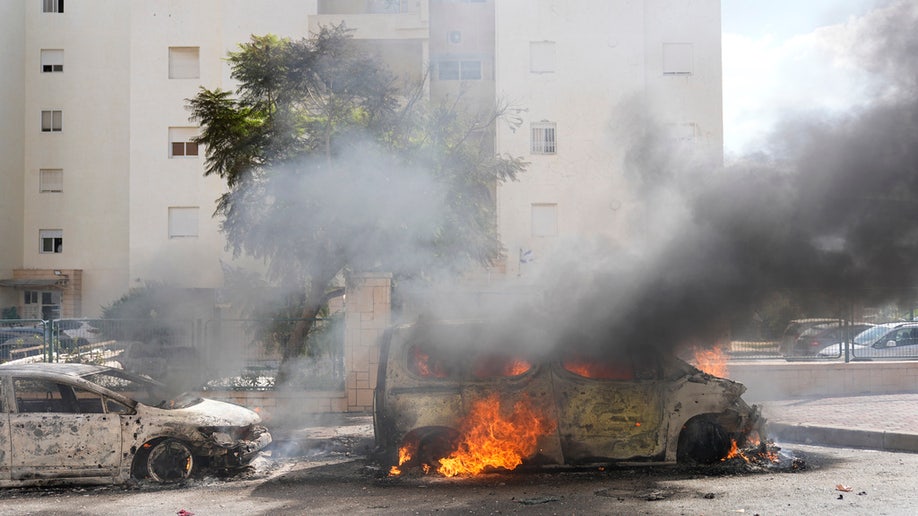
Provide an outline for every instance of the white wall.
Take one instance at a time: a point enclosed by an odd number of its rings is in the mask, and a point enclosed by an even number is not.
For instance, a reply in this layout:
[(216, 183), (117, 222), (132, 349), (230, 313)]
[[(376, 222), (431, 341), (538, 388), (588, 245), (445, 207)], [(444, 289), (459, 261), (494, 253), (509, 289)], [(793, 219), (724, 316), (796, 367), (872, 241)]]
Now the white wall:
[[(137, 286), (149, 281), (161, 281), (193, 288), (219, 288), (223, 280), (220, 260), (230, 261), (232, 257), (224, 251), (225, 238), (219, 231), (219, 220), (212, 217), (216, 200), (225, 190), (225, 182), (216, 176), (204, 177), (204, 148), (197, 158), (169, 159), (168, 127), (195, 126), (190, 120), (185, 101), (197, 93), (199, 87), (233, 89), (225, 57), (253, 34), (271, 33), (296, 38), (307, 36), (307, 16), (315, 11), (315, 2), (299, 2), (291, 0), (255, 1), (225, 1), (215, 0), (180, 2), (162, 0), (134, 4), (131, 14), (132, 33), (130, 50), (132, 66), (130, 87), (131, 175), (129, 194), (131, 210), (130, 229), (130, 286)], [(200, 77), (196, 79), (168, 79), (168, 48), (176, 46), (200, 47)], [(195, 238), (168, 238), (168, 207), (199, 207), (199, 236)]]
[[(568, 237), (600, 237), (622, 241), (628, 237), (625, 215), (634, 197), (623, 175), (624, 140), (634, 120), (622, 117), (622, 106), (649, 105), (662, 124), (689, 122), (702, 126), (706, 140), (722, 146), (720, 66), (720, 8), (718, 0), (684, 1), (648, 0), (644, 2), (575, 0), (566, 2), (551, 0), (504, 0), (497, 3), (497, 94), (525, 109), (522, 126), (514, 132), (505, 126), (499, 129), (499, 151), (525, 157), (531, 163), (519, 182), (503, 185), (498, 192), (499, 229), (508, 254), (508, 274), (515, 276), (519, 269), (517, 257), (520, 248), (533, 250), (537, 259), (543, 258)], [(662, 76), (662, 44), (669, 41), (692, 42), (695, 49), (695, 73), (690, 76)], [(558, 237), (538, 237), (531, 234), (531, 203), (558, 203)], [(557, 155), (531, 155), (529, 124), (543, 120), (557, 123)], [(530, 73), (530, 42), (555, 41), (556, 63), (555, 73)]]
[[(127, 3), (116, 0), (98, 0), (91, 3), (67, 2), (64, 13), (41, 13), (41, 2), (29, 2), (26, 14), (24, 131), (25, 139), (24, 187), (23, 268), (54, 269), (83, 269), (83, 307), (92, 314), (126, 283), (128, 199), (126, 195), (129, 167), (129, 133), (124, 125), (128, 115), (129, 92), (127, 86), (130, 65), (127, 43), (130, 33)], [(38, 175), (41, 168), (60, 168), (64, 170), (64, 191), (60, 193), (39, 193)], [(39, 254), (39, 229), (63, 229), (64, 251), (59, 254)], [(64, 49), (64, 71), (60, 73), (40, 73), (40, 49)], [(59, 108), (63, 113), (63, 131), (43, 134), (40, 129), (40, 111)]]
[[(3, 129), (0, 141), (0, 278), (12, 278), (12, 269), (20, 267), (22, 257), (22, 204), (24, 155), (24, 134), (22, 128), (24, 121), (24, 107), (22, 101), (25, 85), (24, 73), (25, 17), (26, 4), (22, 2), (5, 1), (0, 3), (0, 51), (0, 91), (0, 123)], [(0, 307), (7, 307), (16, 304), (16, 292), (9, 289), (0, 289)]]

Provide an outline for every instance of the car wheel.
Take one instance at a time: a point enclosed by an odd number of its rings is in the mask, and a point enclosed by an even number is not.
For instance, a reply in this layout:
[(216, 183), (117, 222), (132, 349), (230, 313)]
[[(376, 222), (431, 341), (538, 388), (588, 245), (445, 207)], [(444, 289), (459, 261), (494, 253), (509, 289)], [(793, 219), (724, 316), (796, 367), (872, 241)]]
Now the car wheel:
[(156, 444), (150, 451), (146, 459), (146, 471), (148, 476), (156, 482), (165, 483), (175, 482), (187, 479), (191, 475), (194, 465), (194, 457), (189, 447), (181, 441), (174, 439), (166, 439)]
[(687, 422), (679, 436), (677, 451), (677, 462), (684, 464), (710, 464), (718, 462), (728, 454), (731, 448), (731, 440), (729, 434), (716, 422), (702, 416), (691, 419)]

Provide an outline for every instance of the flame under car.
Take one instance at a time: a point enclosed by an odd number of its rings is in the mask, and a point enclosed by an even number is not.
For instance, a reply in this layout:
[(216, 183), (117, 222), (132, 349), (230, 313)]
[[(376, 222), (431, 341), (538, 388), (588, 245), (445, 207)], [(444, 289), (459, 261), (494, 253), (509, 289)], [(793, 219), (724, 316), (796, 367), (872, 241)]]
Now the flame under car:
[[(714, 463), (726, 457), (734, 444), (759, 431), (763, 422), (756, 406), (749, 407), (740, 397), (746, 388), (737, 382), (709, 375), (670, 355), (622, 349), (580, 347), (568, 341), (550, 350), (534, 352), (518, 339), (493, 333), (486, 325), (478, 323), (429, 322), (397, 326), (387, 331), (380, 340), (380, 362), (375, 401), (374, 423), (380, 459), (397, 474), (412, 468), (435, 471), (447, 476), (528, 466), (608, 464), (617, 463)], [(505, 460), (509, 448), (517, 458)], [(493, 442), (477, 443), (478, 435)]]
[(0, 486), (121, 483), (133, 478), (165, 482), (183, 481), (197, 471), (234, 472), (246, 466), (272, 441), (256, 413), (241, 406), (187, 395), (168, 397), (162, 384), (121, 370), (95, 365), (34, 363), (0, 365)]

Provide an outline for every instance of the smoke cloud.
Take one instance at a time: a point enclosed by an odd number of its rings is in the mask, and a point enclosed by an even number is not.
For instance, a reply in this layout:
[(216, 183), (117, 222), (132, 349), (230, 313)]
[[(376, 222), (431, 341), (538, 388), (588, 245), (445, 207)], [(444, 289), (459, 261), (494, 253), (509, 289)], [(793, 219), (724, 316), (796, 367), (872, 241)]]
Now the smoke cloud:
[[(748, 317), (763, 300), (784, 289), (829, 296), (840, 310), (892, 300), (914, 300), (918, 249), (918, 104), (916, 100), (918, 5), (903, 1), (889, 4), (851, 22), (832, 40), (839, 58), (872, 74), (872, 97), (847, 114), (799, 113), (782, 120), (760, 152), (726, 165), (687, 149), (677, 149), (648, 115), (644, 100), (635, 99), (610, 116), (613, 127), (627, 119), (630, 134), (636, 124), (642, 128), (629, 147), (624, 171), (637, 199), (628, 211), (630, 234), (618, 243), (596, 238), (573, 238), (560, 244), (552, 256), (526, 266), (536, 268), (533, 291), (515, 298), (492, 296), (494, 303), (476, 303), (477, 309), (505, 322), (504, 334), (523, 334), (542, 350), (575, 345), (602, 350), (622, 346), (676, 350), (685, 344), (710, 345), (723, 338), (732, 318)], [(446, 305), (439, 315), (461, 313), (455, 306)]]
[[(834, 41), (839, 57), (873, 74), (872, 97), (846, 114), (799, 113), (782, 121), (759, 152), (723, 166), (719, 156), (702, 155), (697, 149), (677, 148), (650, 116), (646, 99), (636, 98), (609, 115), (611, 127), (627, 127), (631, 139), (622, 170), (636, 199), (623, 208), (630, 234), (615, 242), (598, 237), (570, 237), (532, 265), (531, 288), (503, 290), (494, 282), (487, 289), (427, 283), (438, 275), (432, 265), (445, 263), (430, 242), (444, 216), (445, 191), (424, 172), (401, 167), (371, 145), (357, 144), (327, 171), (265, 185), (275, 203), (288, 198), (315, 197), (316, 204), (286, 220), (266, 219), (266, 227), (296, 237), (300, 220), (347, 235), (345, 253), (355, 270), (383, 270), (394, 263), (406, 270), (425, 269), (424, 279), (418, 286), (402, 279), (397, 289), (404, 318), (412, 321), (419, 313), (436, 319), (485, 318), (499, 321), (495, 343), (523, 343), (545, 352), (575, 345), (600, 351), (615, 347), (677, 350), (685, 344), (715, 344), (736, 317), (747, 317), (762, 300), (783, 289), (828, 294), (841, 307), (912, 297), (918, 268), (913, 265), (918, 247), (918, 121), (916, 45), (917, 5), (901, 0), (853, 21)], [(446, 269), (461, 268), (446, 261)]]
[[(918, 106), (915, 91), (918, 8), (913, 2), (895, 2), (851, 23), (837, 47), (841, 55), (874, 75), (874, 97), (845, 115), (799, 114), (780, 123), (761, 152), (722, 167), (701, 156), (677, 152), (647, 118), (644, 131), (629, 148), (625, 172), (639, 198), (628, 225), (636, 230), (618, 247), (604, 242), (570, 242), (549, 262), (541, 265), (540, 283), (546, 288), (542, 317), (527, 320), (543, 320), (558, 343), (573, 332), (592, 345), (677, 346), (687, 342), (712, 344), (723, 332), (729, 319), (748, 313), (767, 296), (781, 289), (827, 293), (843, 306), (913, 298), (918, 252)], [(612, 118), (640, 118), (641, 102), (636, 100)]]

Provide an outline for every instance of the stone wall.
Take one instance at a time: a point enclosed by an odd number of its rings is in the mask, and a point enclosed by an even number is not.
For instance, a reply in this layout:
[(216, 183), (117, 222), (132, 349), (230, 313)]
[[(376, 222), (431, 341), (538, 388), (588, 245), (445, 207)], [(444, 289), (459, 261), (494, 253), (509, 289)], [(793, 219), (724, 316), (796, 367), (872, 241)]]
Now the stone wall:
[(750, 361), (741, 363), (728, 362), (728, 377), (746, 385), (748, 391), (743, 397), (750, 401), (773, 400), (803, 397), (824, 397), (878, 394), (918, 393), (918, 361), (883, 362), (879, 361), (865, 362), (756, 362)]
[(345, 329), (345, 360), (347, 401), (346, 412), (372, 412), (373, 396), (376, 385), (379, 358), (378, 339), (390, 324), (391, 318), (391, 274), (385, 273), (368, 274), (357, 274), (349, 283), (346, 290)]

